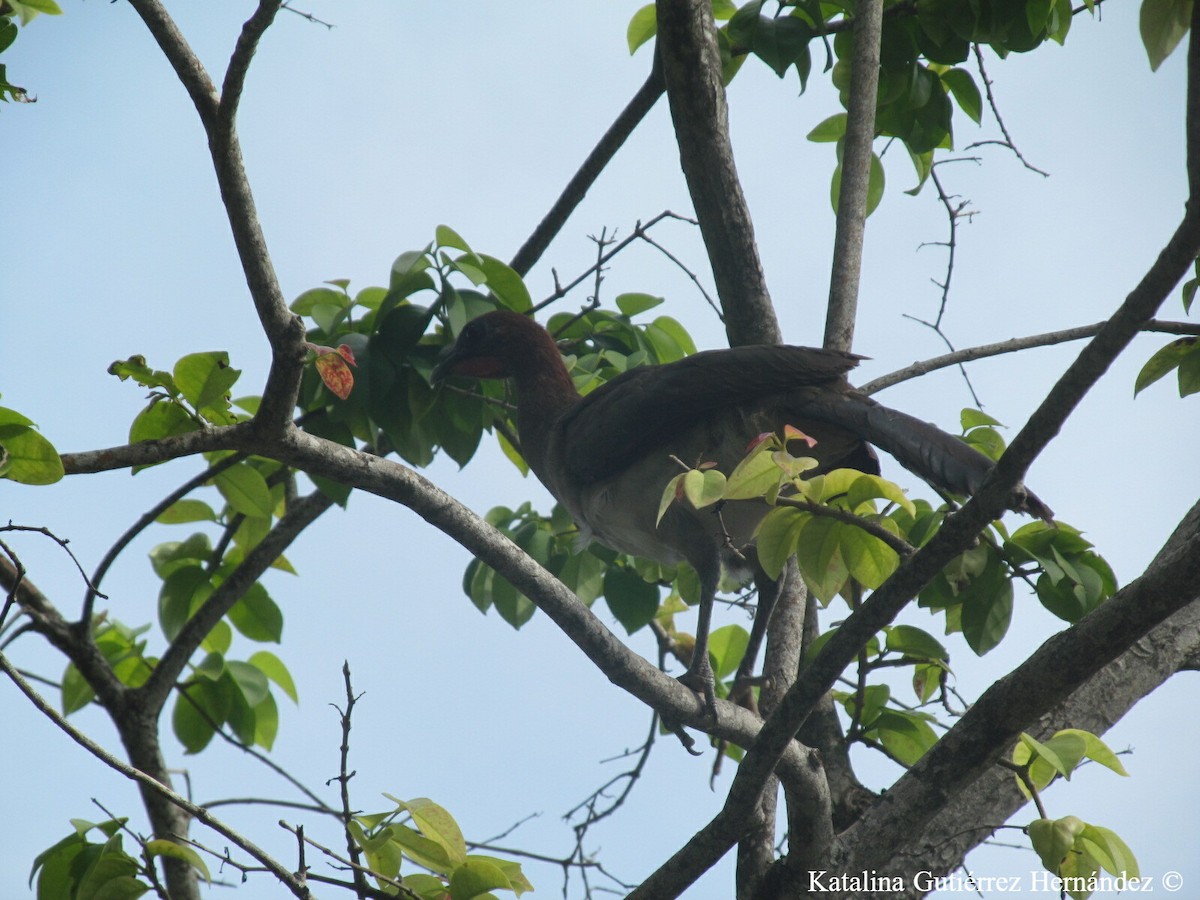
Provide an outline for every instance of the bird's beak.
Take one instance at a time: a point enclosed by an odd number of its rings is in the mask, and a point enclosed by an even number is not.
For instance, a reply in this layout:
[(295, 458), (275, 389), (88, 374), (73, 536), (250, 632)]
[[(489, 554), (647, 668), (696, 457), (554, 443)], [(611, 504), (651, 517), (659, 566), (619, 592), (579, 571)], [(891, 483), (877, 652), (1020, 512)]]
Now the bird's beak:
[(476, 355), (469, 351), (464, 351), (457, 343), (443, 349), (431, 374), (431, 383), (436, 384), (447, 377), (457, 375), (478, 379), (500, 379), (508, 377), (510, 373), (502, 361), (494, 356)]
[(432, 384), (437, 384), (449, 375), (454, 374), (455, 367), (463, 358), (456, 345), (447, 345), (439, 354), (437, 361), (430, 378)]

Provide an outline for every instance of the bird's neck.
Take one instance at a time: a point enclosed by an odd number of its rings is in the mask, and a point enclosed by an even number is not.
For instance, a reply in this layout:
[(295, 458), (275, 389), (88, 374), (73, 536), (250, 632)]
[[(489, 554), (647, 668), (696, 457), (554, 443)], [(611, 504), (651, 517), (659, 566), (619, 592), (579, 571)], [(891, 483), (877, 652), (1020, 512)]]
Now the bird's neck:
[(579, 402), (580, 398), (556, 344), (543, 330), (537, 339), (522, 346), (519, 358), (508, 360), (517, 391), (518, 411), (517, 423), (524, 457), (536, 474), (542, 475), (544, 456), (551, 430), (559, 418)]

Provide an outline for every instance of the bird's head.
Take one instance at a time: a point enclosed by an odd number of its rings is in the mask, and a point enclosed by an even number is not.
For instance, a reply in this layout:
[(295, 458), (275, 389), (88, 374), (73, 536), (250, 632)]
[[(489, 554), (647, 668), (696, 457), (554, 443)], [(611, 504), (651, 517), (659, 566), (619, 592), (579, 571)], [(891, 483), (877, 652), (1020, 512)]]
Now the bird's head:
[(453, 374), (479, 379), (500, 379), (516, 375), (522, 365), (522, 361), (547, 342), (557, 357), (556, 347), (546, 331), (529, 317), (512, 311), (500, 310), (487, 313), (468, 322), (463, 328), (454, 344), (443, 350), (430, 379), (435, 383)]

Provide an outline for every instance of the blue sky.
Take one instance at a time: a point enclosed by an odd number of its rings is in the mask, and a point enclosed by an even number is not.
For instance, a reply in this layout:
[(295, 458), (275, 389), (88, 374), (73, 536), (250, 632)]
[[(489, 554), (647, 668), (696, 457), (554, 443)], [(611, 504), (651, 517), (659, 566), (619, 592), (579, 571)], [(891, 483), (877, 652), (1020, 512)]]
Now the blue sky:
[[(649, 69), (647, 50), (630, 59), (623, 32), (638, 3), (518, 4), (312, 3), (332, 31), (283, 13), (259, 48), (239, 118), (244, 154), (275, 266), (289, 298), (332, 277), (381, 285), (396, 254), (426, 245), (438, 223), (450, 224), (481, 251), (509, 258)], [(110, 362), (140, 352), (162, 369), (187, 352), (225, 348), (244, 373), (235, 393), (259, 392), (267, 351), (240, 275), (195, 113), (145, 29), (126, 5), (68, 2), (62, 18), (36, 20), (5, 55), (10, 78), (37, 95), (37, 104), (0, 108), (0, 141), (8, 171), (0, 203), (9, 243), (0, 275), (1, 403), (30, 415), (64, 452), (120, 444), (143, 401), (141, 391), (104, 373)], [(285, 708), (276, 759), (314, 787), (336, 773), (341, 661), (349, 659), (362, 700), (353, 732), (358, 803), (383, 807), (382, 793), (433, 797), (456, 814), (470, 837), (485, 838), (536, 812), (506, 843), (554, 855), (569, 852), (571, 836), (559, 817), (620, 768), (607, 760), (644, 739), (647, 711), (611, 687), (542, 616), (515, 634), (495, 616), (480, 617), (458, 588), (467, 553), (399, 507), (355, 494), (346, 512), (332, 511), (290, 551), (301, 577), (271, 576), (270, 588), (288, 617), (281, 654), (297, 677), (302, 705)], [(943, 170), (949, 188), (979, 211), (962, 229), (947, 331), (959, 347), (1097, 321), (1109, 314), (1148, 266), (1183, 212), (1182, 63), (1179, 53), (1151, 75), (1138, 39), (1135, 4), (1105, 4), (1101, 21), (1079, 16), (1065, 46), (987, 63), (1007, 126), (1043, 179), (994, 146)], [(1194, 400), (1180, 401), (1165, 382), (1132, 400), (1132, 376), (1164, 338), (1142, 337), (1095, 390), (1029, 475), (1030, 485), (1098, 546), (1124, 581), (1136, 576), (1199, 493)], [(839, 107), (815, 73), (808, 92), (749, 63), (730, 88), (732, 136), (770, 283), (788, 341), (819, 344), (832, 234), (828, 187), (833, 148), (805, 141), (806, 132)], [(1051, 810), (1115, 828), (1136, 851), (1147, 875), (1178, 870), (1200, 884), (1194, 849), (1200, 777), (1189, 759), (1200, 731), (1187, 710), (1197, 687), (1191, 673), (1175, 679), (1108, 734), (1133, 778), (1090, 769), (1049, 794)], [(934, 334), (906, 318), (936, 315), (944, 258), (945, 216), (931, 191), (905, 196), (915, 179), (904, 153), (887, 153), (888, 196), (869, 223), (857, 344), (864, 380), (943, 351)], [(117, 812), (137, 814), (134, 789), (67, 742), (8, 686), (0, 686), (8, 777), (0, 785), (1, 897), (27, 897), (25, 861), (67, 833), (69, 817), (103, 818), (89, 797)], [(669, 210), (690, 212), (663, 102), (606, 172), (528, 282), (535, 298), (591, 263), (591, 235)], [(634, 882), (673, 851), (718, 807), (728, 771), (710, 793), (707, 764), (663, 740), (626, 810), (588, 837), (609, 869)], [(113, 473), (42, 488), (0, 486), (0, 519), (51, 527), (91, 570), (118, 533), (198, 465), (186, 462), (137, 474)], [(1066, 346), (975, 364), (970, 375), (990, 414), (1016, 428), (1078, 349)], [(661, 295), (703, 348), (721, 345), (722, 330), (691, 283), (649, 248), (632, 248), (607, 275), (604, 298), (632, 289)], [(1019, 597), (1009, 642), (980, 661), (956, 637), (949, 640), (959, 687), (972, 696), (1019, 661), (1057, 627), (1031, 597)], [(477, 510), (548, 496), (489, 447), (465, 471), (439, 460), (428, 475)], [(188, 769), (194, 798), (289, 794), (266, 770), (225, 747), (188, 759), (169, 741), (172, 763)], [(153, 619), (158, 588), (145, 556), (153, 544), (187, 534), (162, 527), (135, 542), (105, 583), (113, 615), (130, 624)], [(212, 72), (220, 72), (250, 4), (176, 5), (179, 24)], [(952, 429), (970, 398), (957, 374), (946, 372), (888, 391), (880, 399)], [(26, 536), (11, 542), (41, 588), (71, 611), (82, 587), (61, 551)], [(275, 825), (278, 811), (228, 810), (229, 819), (287, 859), (292, 840)], [(1039, 867), (1031, 852), (987, 848), (969, 860), (980, 874), (1025, 874)], [(709, 282), (697, 234), (673, 223), (656, 235)], [(63, 661), (26, 638), (11, 649), (21, 666), (57, 676)], [(891, 766), (861, 754), (861, 773), (880, 788), (895, 777)], [(75, 722), (111, 747), (115, 737), (100, 715), (83, 710)], [(692, 895), (725, 896), (732, 876), (724, 863)], [(957, 145), (998, 136), (986, 125), (957, 124)], [(552, 867), (529, 867), (539, 891), (557, 892), (560, 875)], [(629, 643), (650, 655), (653, 641), (639, 633)], [(905, 620), (935, 628), (919, 610)], [(1182, 317), (1174, 298), (1162, 317)]]

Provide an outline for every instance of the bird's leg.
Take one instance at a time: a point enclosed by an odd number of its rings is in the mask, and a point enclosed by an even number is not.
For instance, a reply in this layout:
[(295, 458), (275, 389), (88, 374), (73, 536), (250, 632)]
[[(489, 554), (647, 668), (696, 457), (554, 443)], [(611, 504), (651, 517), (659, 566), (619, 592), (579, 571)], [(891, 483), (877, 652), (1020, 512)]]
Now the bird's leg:
[(715, 676), (708, 654), (708, 640), (714, 601), (720, 575), (720, 557), (713, 547), (713, 552), (706, 554), (695, 554), (695, 559), (689, 560), (698, 573), (700, 584), (700, 599), (694, 649), (688, 670), (677, 680), (702, 696), (706, 713), (714, 723), (717, 718), (715, 699)]

